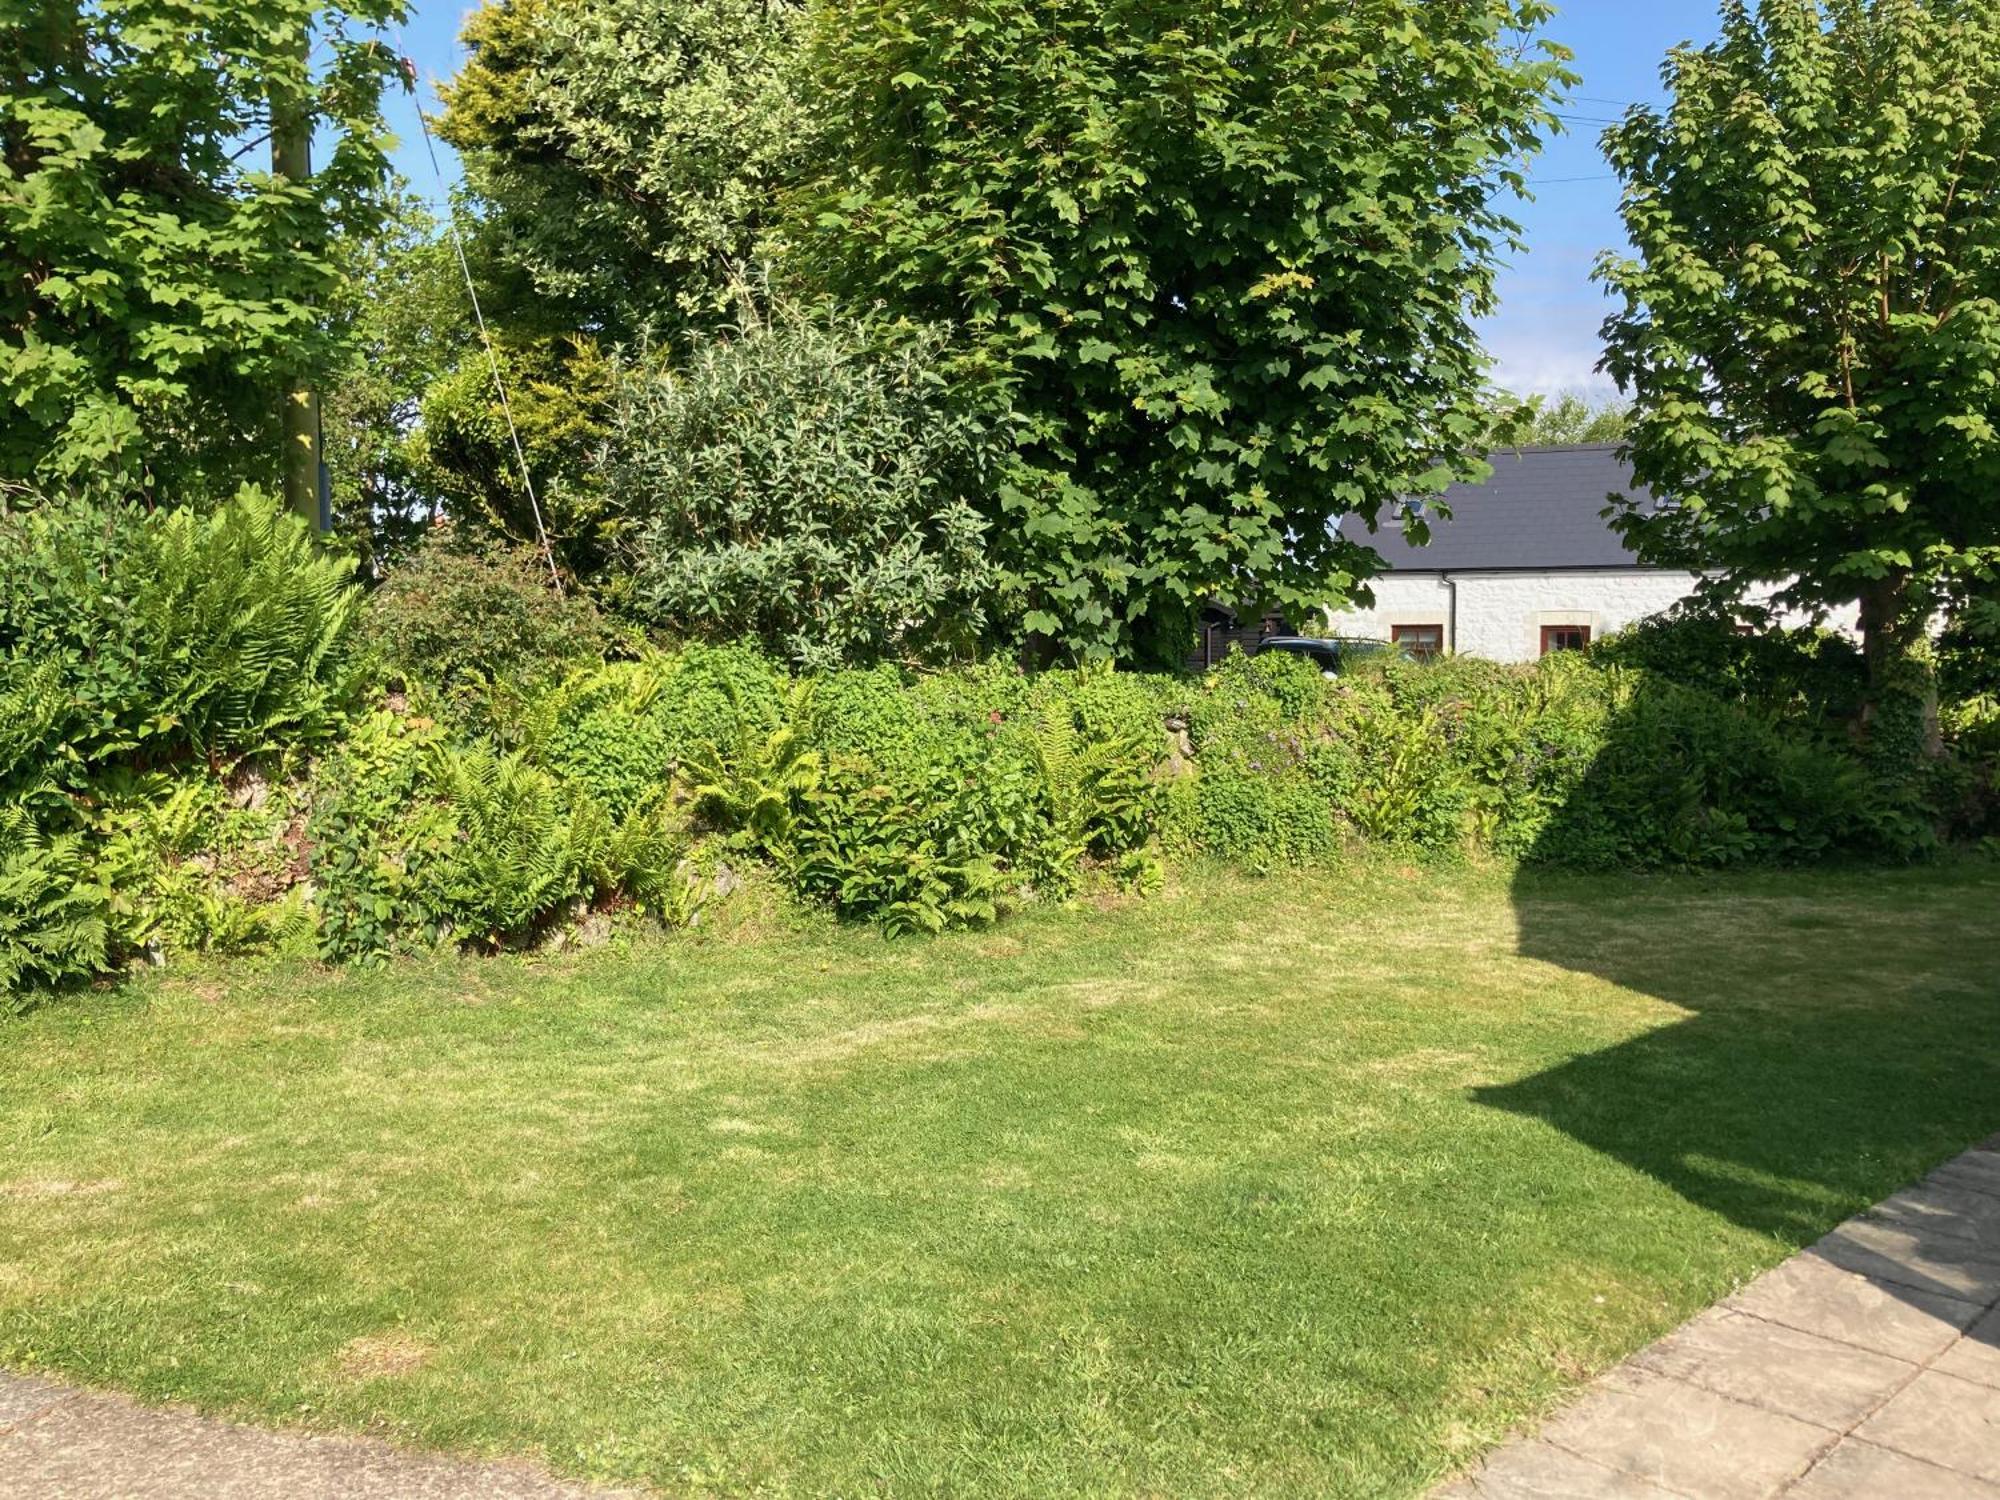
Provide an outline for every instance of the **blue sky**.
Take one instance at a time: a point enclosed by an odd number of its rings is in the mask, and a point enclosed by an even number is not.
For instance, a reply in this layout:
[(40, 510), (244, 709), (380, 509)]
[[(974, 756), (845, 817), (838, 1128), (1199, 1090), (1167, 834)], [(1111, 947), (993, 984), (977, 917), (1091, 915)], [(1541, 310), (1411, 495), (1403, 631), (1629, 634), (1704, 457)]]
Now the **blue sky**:
[[(1616, 213), (1617, 191), (1596, 144), (1602, 125), (1627, 103), (1659, 99), (1659, 67), (1669, 47), (1684, 41), (1706, 42), (1716, 32), (1717, 0), (1569, 0), (1546, 33), (1576, 53), (1573, 69), (1582, 76), (1566, 109), (1568, 133), (1551, 141), (1531, 170), (1538, 184), (1533, 201), (1515, 205), (1530, 250), (1512, 259), (1500, 278), (1500, 309), (1483, 327), (1499, 383), (1522, 393), (1575, 390), (1608, 395), (1611, 385), (1593, 372), (1598, 356), (1597, 331), (1608, 305), (1588, 275), (1599, 251), (1624, 243)], [(426, 104), (434, 108), (431, 84), (454, 73), (460, 54), (456, 36), (467, 9), (459, 0), (419, 0), (403, 41), (422, 78)], [(408, 99), (392, 99), (389, 118), (401, 141), (397, 162), (421, 193), (437, 191)], [(457, 174), (448, 147), (438, 147), (448, 182)]]

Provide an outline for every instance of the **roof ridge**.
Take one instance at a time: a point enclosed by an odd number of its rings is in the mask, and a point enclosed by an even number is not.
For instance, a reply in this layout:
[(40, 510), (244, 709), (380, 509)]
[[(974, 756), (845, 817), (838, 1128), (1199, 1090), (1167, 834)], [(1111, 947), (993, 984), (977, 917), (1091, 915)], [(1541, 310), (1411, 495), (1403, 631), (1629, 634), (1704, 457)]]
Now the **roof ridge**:
[(1510, 454), (1617, 451), (1625, 445), (1621, 441), (1557, 444), (1528, 444), (1506, 445), (1486, 450), (1489, 457)]

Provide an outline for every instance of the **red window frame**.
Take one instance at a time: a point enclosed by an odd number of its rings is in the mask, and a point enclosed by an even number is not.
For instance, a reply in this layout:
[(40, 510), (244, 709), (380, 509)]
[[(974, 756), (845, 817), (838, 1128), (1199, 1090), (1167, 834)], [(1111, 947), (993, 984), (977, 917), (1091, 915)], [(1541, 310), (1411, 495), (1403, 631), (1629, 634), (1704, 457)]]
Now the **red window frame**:
[[(1444, 647), (1444, 626), (1440, 623), (1415, 623), (1390, 626), (1391, 644), (1406, 645), (1413, 656), (1423, 659), (1442, 654)], [(1418, 637), (1430, 637), (1419, 641)]]
[[(1592, 628), (1585, 624), (1554, 624), (1542, 626), (1540, 636), (1541, 654), (1545, 656), (1557, 650), (1582, 650), (1592, 642)], [(1575, 637), (1573, 641), (1565, 641), (1563, 637)]]

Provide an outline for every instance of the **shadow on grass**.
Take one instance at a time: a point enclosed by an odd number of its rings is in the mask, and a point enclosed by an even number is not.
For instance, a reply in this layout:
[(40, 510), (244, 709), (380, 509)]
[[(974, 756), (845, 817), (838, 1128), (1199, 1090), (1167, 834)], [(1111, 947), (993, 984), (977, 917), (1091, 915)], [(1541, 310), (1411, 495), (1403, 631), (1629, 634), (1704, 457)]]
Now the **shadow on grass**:
[(1898, 872), (1814, 880), (1809, 892), (1788, 892), (1784, 875), (1665, 879), (1637, 896), (1629, 878), (1608, 889), (1586, 879), (1527, 872), (1516, 882), (1515, 901), (1521, 954), (1653, 996), (1690, 1012), (1685, 1018), (1516, 1082), (1477, 1091), (1480, 1103), (1544, 1120), (1573, 1138), (1640, 1170), (1736, 1224), (1799, 1245), (2000, 1127), (2000, 979), (1995, 976), (1995, 922), (1952, 905), (1995, 901), (2000, 882), (1968, 875)]
[[(1686, 1011), (1684, 1018), (1511, 1084), (1478, 1090), (1480, 1103), (1545, 1121), (1578, 1141), (1638, 1169), (1735, 1224), (1800, 1245), (2000, 1128), (2000, 871), (1988, 864), (1946, 862), (1926, 868), (1814, 870), (1595, 880), (1527, 865), (1513, 886), (1519, 953), (1653, 997)], [(1616, 828), (1650, 816), (1656, 841), (1739, 836), (1746, 818), (1767, 838), (1815, 837), (1810, 776), (1748, 745), (1702, 744), (1672, 702), (1632, 705), (1581, 788), (1547, 828), (1540, 849), (1558, 858), (1606, 848)], [(1673, 794), (1706, 779), (1700, 796)]]

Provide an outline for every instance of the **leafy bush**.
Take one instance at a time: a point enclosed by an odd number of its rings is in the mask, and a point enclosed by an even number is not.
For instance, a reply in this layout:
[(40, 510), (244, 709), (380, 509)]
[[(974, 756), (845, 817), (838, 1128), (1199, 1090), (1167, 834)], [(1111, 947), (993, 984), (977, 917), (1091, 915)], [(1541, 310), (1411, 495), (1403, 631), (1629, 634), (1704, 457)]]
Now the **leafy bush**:
[(597, 663), (619, 638), (588, 596), (574, 589), (559, 593), (538, 550), (471, 539), (449, 523), (438, 526), (409, 559), (393, 569), (369, 598), (362, 619), (360, 636), (390, 671), (446, 691), (463, 690), (496, 681), (524, 684), (546, 682), (572, 667)]
[(30, 985), (50, 985), (89, 977), (102, 968), (105, 958), (106, 932), (103, 891), (92, 883), (85, 868), (81, 841), (75, 834), (46, 835), (22, 808), (0, 806), (0, 1010), (22, 1009)]
[(1157, 825), (1157, 789), (1153, 776), (1160, 755), (1158, 734), (1098, 737), (1087, 733), (1073, 702), (1046, 703), (1034, 725), (1033, 754), (1047, 803), (1059, 869), (1069, 869), (1087, 855), (1114, 857), (1134, 854), (1149, 842)]
[(1857, 716), (1866, 688), (1866, 669), (1858, 647), (1844, 637), (1823, 629), (1779, 627), (1767, 610), (1752, 607), (1717, 605), (1695, 599), (1595, 643), (1590, 654), (1601, 663), (1642, 669), (1660, 680), (1678, 683), (1812, 729), (1840, 728)]
[(984, 431), (952, 403), (939, 367), (943, 340), (936, 333), (821, 326), (792, 315), (701, 346), (679, 367), (657, 362), (631, 366), (621, 383), (600, 475), (618, 509), (626, 566), (620, 597), (646, 623), (683, 637), (757, 641), (783, 660), (814, 669), (887, 658), (920, 662), (967, 654), (986, 632), (985, 600), (992, 582), (985, 523), (967, 501), (986, 463)]
[(1005, 845), (1006, 804), (1021, 812), (1032, 796), (1016, 776), (983, 783), (938, 763), (924, 776), (895, 783), (883, 778), (877, 765), (859, 757), (835, 757), (804, 796), (790, 832), (792, 876), (803, 894), (826, 902), (843, 915), (873, 918), (892, 934), (988, 924), (998, 917), (1005, 881), (995, 844)]
[(1785, 737), (1772, 721), (1677, 684), (1635, 675), (1626, 679), (1602, 744), (1573, 790), (1541, 831), (1530, 853), (1538, 861), (1585, 869), (1714, 866), (1750, 862), (1795, 861), (1866, 848), (1875, 833), (1868, 804), (1868, 778), (1858, 762), (1826, 746)]
[(580, 778), (552, 770), (530, 750), (506, 751), (484, 740), (455, 741), (433, 720), (384, 709), (359, 722), (342, 751), (321, 769), (309, 830), (323, 955), (333, 960), (370, 962), (448, 938), (488, 950), (535, 939), (558, 918), (587, 906), (632, 905), (673, 925), (691, 918), (697, 900), (681, 869), (690, 845), (684, 818), (669, 802), (664, 782), (615, 812)]
[(1471, 846), (1514, 857), (1528, 852), (1552, 809), (1560, 806), (1589, 767), (1602, 742), (1610, 701), (1610, 675), (1593, 669), (1574, 654), (1556, 654), (1527, 670), (1458, 656), (1426, 664), (1386, 658), (1371, 668), (1404, 718), (1427, 718), (1442, 736), (1423, 813), (1431, 837), (1408, 837), (1403, 841), (1447, 853), (1445, 831), (1456, 823)]
[[(0, 519), (0, 550), (9, 560), (0, 578), (0, 649), (9, 663), (7, 692), (32, 694), (44, 741), (33, 751), (14, 748), (14, 780), (39, 761), (40, 772), (67, 781), (109, 760), (163, 762), (195, 756), (213, 760), (323, 742), (336, 730), (347, 685), (346, 644), (359, 597), (350, 562), (320, 551), (305, 526), (254, 491), (211, 513), (104, 509), (77, 502), (50, 503)], [(69, 700), (66, 713), (49, 710), (50, 692)]]
[(790, 683), (782, 669), (755, 649), (736, 645), (714, 646), (690, 643), (660, 661), (660, 679), (651, 710), (660, 724), (676, 760), (706, 745), (734, 743), (748, 725), (766, 729), (783, 719)]
[(1275, 862), (1302, 863), (1329, 858), (1338, 844), (1332, 808), (1308, 766), (1309, 747), (1322, 730), (1328, 687), (1319, 670), (1282, 652), (1255, 657), (1233, 656), (1204, 680), (1190, 702), (1188, 731), (1196, 772), (1193, 794), (1177, 798), (1173, 841), (1182, 847), (1263, 868)]
[(338, 752), (318, 769), (307, 830), (311, 874), (319, 913), (321, 956), (336, 962), (378, 962), (407, 947), (434, 942), (444, 917), (430, 867), (443, 856), (454, 832), (450, 818), (421, 800), (427, 784), (430, 757), (444, 740), (436, 722), (383, 709), (356, 721)]
[(1372, 842), (1444, 854), (1460, 852), (1466, 843), (1465, 816), (1473, 800), (1467, 769), (1452, 756), (1443, 711), (1435, 706), (1412, 709), (1399, 704), (1387, 692), (1356, 693), (1345, 701), (1327, 736), (1308, 747), (1305, 759), (1316, 788), (1360, 836)]
[(665, 799), (675, 763), (674, 738), (657, 709), (667, 674), (673, 669), (669, 658), (649, 657), (640, 661), (614, 663), (575, 671), (528, 702), (516, 720), (502, 730), (539, 765), (598, 800), (617, 821)]

